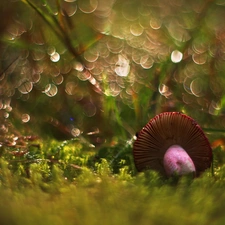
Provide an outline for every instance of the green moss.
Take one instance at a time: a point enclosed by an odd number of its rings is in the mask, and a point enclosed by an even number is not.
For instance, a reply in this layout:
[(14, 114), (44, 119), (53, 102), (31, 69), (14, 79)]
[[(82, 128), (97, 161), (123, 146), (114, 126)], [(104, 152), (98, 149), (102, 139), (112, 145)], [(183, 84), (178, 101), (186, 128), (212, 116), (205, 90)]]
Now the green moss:
[[(97, 162), (90, 164), (90, 160), (94, 159), (93, 154), (89, 154), (89, 160), (84, 160), (84, 152), (80, 150), (84, 147), (74, 141), (59, 143), (53, 142), (42, 146), (42, 150), (47, 150), (40, 161), (36, 159), (28, 163), (23, 161), (16, 167), (11, 167), (14, 161), (5, 159), (0, 161), (0, 218), (1, 224), (23, 225), (30, 224), (34, 225), (63, 224), (91, 225), (104, 224), (114, 225), (115, 224), (133, 225), (140, 224), (144, 225), (159, 224), (169, 224), (173, 225), (180, 224), (223, 224), (225, 220), (224, 212), (225, 202), (225, 195), (224, 191), (225, 181), (225, 166), (219, 165), (215, 168), (216, 173), (213, 177), (211, 172), (207, 171), (198, 178), (183, 177), (175, 179), (168, 179), (162, 178), (156, 171), (148, 171), (137, 174), (129, 165), (129, 159), (126, 154), (121, 154), (118, 164), (118, 171), (114, 173), (114, 168), (115, 164), (112, 164), (112, 155), (107, 155)], [(58, 151), (52, 150), (60, 148), (60, 154), (56, 157), (57, 161), (44, 159), (48, 156)], [(119, 146), (115, 146), (107, 149), (113, 151)], [(120, 150), (126, 152), (126, 146)], [(221, 151), (218, 157), (224, 157)], [(27, 176), (26, 170), (29, 170), (29, 176)], [(79, 165), (75, 164), (82, 161)]]

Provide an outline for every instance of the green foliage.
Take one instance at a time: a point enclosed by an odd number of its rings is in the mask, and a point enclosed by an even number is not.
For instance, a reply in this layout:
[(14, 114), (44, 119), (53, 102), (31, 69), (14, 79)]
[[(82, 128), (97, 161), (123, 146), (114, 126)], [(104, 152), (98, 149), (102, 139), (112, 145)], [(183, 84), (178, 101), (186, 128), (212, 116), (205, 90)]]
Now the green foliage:
[[(42, 144), (37, 155), (34, 150), (34, 159), (31, 152), (29, 157), (33, 159), (28, 162), (25, 156), (20, 156), (22, 160), (18, 161), (19, 156), (9, 159), (6, 150), (3, 155), (5, 159), (0, 159), (0, 216), (1, 224), (11, 224), (16, 225), (25, 224), (72, 224), (93, 225), (101, 223), (106, 224), (144, 224), (169, 224), (173, 225), (180, 224), (222, 224), (225, 220), (224, 214), (225, 200), (224, 188), (225, 182), (225, 166), (220, 163), (215, 163), (215, 172), (213, 176), (211, 171), (207, 171), (198, 178), (184, 177), (166, 179), (154, 171), (148, 171), (137, 174), (135, 170), (131, 165), (131, 143), (100, 149), (98, 155), (76, 139), (68, 141), (58, 142), (54, 140)], [(225, 161), (225, 152), (219, 151), (214, 156), (214, 161)]]
[(103, 161), (106, 157), (108, 159), (111, 167), (112, 167), (113, 173), (119, 173), (120, 169), (126, 166), (130, 172), (131, 171), (135, 168), (134, 167), (132, 153), (132, 147), (128, 140), (128, 143), (126, 144), (119, 144), (112, 147), (102, 147), (94, 157), (95, 161), (100, 161), (100, 163), (103, 158)]

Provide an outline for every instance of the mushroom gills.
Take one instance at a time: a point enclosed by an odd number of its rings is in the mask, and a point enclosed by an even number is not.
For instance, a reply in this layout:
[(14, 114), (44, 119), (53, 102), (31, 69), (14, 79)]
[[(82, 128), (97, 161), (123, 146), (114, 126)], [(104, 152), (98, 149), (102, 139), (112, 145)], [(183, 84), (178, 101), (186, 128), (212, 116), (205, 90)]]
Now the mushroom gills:
[(195, 166), (192, 160), (185, 150), (180, 146), (178, 145), (171, 145), (167, 150), (164, 156), (163, 162), (164, 166), (167, 176), (178, 175), (183, 175), (193, 173), (194, 175), (196, 171)]

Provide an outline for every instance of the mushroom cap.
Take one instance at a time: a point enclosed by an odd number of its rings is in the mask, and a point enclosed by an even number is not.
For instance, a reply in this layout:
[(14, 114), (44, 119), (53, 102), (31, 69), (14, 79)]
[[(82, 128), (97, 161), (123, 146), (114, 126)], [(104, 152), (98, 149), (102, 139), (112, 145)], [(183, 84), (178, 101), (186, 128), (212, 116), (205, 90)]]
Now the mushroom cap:
[(162, 175), (166, 175), (166, 174), (163, 162), (166, 151), (173, 145), (179, 145), (185, 150), (192, 160), (195, 166), (196, 172), (196, 176), (198, 176), (204, 171), (211, 166), (212, 158), (212, 150), (209, 142), (203, 131), (197, 123), (190, 117), (184, 114), (177, 112), (163, 112), (150, 120), (142, 129), (139, 133), (137, 138), (134, 143), (133, 150), (134, 162), (136, 167), (138, 171), (142, 171), (147, 169), (158, 170)]

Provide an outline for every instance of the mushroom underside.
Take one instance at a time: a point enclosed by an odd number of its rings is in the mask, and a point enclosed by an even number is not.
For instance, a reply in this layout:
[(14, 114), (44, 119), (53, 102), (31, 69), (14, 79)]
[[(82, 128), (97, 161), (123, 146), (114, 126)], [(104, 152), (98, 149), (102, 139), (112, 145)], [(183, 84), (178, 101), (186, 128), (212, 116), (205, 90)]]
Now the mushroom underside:
[(197, 176), (211, 166), (212, 156), (212, 151), (208, 140), (199, 125), (191, 118), (183, 114), (175, 112), (171, 113), (162, 113), (150, 120), (148, 124), (140, 131), (137, 139), (134, 144), (133, 152), (134, 160), (136, 167), (138, 171), (142, 171), (148, 169), (156, 170), (163, 174), (167, 174), (165, 168), (164, 161), (164, 157), (167, 151), (171, 146), (176, 145), (180, 146), (185, 151), (192, 161), (194, 165), (196, 172)]

